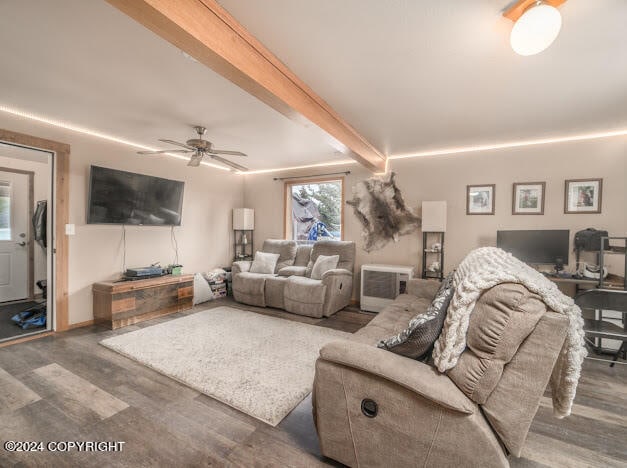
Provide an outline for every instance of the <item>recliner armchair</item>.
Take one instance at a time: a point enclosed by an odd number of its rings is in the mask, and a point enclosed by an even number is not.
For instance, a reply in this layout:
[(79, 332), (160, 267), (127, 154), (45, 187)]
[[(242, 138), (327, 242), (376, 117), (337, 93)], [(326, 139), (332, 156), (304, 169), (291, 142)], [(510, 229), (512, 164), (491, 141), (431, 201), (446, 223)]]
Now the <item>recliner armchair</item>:
[(348, 340), (330, 343), (322, 348), (316, 366), (313, 394), (314, 417), (323, 454), (350, 466), (371, 467), (442, 466), (508, 467), (508, 454), (520, 456), (526, 436), (565, 339), (568, 323), (567, 317), (549, 310), (539, 297), (521, 285), (508, 283), (495, 286), (481, 296), (471, 316), (467, 336), (467, 347), (454, 368), (443, 375), (430, 365), (375, 347), (379, 340), (401, 331), (412, 317), (429, 306), (438, 287), (437, 281), (411, 280), (408, 284), (408, 294), (404, 294)]

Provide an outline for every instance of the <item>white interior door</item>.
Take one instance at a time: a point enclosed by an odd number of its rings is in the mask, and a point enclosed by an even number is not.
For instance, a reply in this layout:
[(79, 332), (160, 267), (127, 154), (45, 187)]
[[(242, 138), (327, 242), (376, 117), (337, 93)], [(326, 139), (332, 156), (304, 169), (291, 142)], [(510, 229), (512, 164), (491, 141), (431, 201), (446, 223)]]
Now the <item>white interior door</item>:
[(28, 297), (28, 248), (30, 236), (29, 231), (28, 206), (29, 182), (28, 175), (10, 172), (0, 171), (0, 302), (24, 299)]

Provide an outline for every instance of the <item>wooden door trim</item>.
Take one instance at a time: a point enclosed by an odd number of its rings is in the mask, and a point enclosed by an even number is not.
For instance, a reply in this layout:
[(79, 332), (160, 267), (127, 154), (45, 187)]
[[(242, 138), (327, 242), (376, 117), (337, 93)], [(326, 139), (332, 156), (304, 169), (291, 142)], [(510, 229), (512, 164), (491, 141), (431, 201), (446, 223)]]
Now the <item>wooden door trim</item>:
[(50, 331), (44, 331), (42, 332), (25, 336), (19, 336), (14, 339), (0, 342), (0, 348), (2, 348), (34, 340), (42, 338), (48, 336), (52, 336), (56, 332)]
[[(34, 297), (34, 242), (32, 228), (29, 224), (28, 233), (29, 231), (28, 246), (27, 291), (28, 299), (33, 301)], [(33, 215), (34, 193), (34, 177), (35, 173), (31, 171), (17, 169), (5, 167), (0, 167), (0, 172), (8, 172), (26, 175), (28, 176), (28, 206), (27, 223), (31, 223)]]
[(63, 331), (68, 329), (69, 314), (68, 301), (69, 276), (68, 272), (69, 250), (69, 242), (65, 232), (65, 225), (69, 223), (69, 171), (70, 145), (4, 129), (0, 129), (0, 141), (24, 147), (42, 150), (53, 154), (53, 169), (54, 173), (53, 180), (53, 241), (50, 247), (53, 249), (53, 274), (52, 283), (53, 287), (55, 327), (55, 331)]

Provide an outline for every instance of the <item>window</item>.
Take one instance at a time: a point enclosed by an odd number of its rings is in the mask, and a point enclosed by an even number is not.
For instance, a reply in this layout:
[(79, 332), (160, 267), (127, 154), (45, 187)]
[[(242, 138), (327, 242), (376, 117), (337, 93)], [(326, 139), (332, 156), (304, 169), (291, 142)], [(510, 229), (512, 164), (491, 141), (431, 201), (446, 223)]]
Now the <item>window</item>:
[(11, 186), (9, 182), (0, 181), (0, 240), (11, 240)]
[(286, 182), (285, 187), (285, 238), (295, 240), (300, 243), (311, 243), (321, 239), (330, 239), (341, 240), (343, 236), (343, 212), (344, 208), (343, 185), (343, 178), (337, 179), (325, 179), (312, 181)]

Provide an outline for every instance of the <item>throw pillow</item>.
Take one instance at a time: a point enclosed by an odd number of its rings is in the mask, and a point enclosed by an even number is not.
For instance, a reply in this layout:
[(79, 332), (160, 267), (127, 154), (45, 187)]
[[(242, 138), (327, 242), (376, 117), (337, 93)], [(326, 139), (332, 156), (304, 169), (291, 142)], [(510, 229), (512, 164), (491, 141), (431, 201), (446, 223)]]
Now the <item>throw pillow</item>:
[(443, 281), (432, 302), (425, 312), (417, 315), (411, 319), (406, 329), (395, 335), (379, 342), (377, 347), (382, 348), (407, 357), (420, 360), (428, 358), (430, 355), (434, 344), (441, 332), (445, 320), (448, 307), (454, 292), (453, 281), (453, 273), (450, 273)]
[(194, 274), (193, 287), (193, 306), (213, 299), (214, 297), (213, 293), (206, 279), (199, 273)]
[(275, 268), (278, 260), (280, 256), (280, 254), (262, 252), (258, 250), (255, 254), (253, 262), (249, 271), (252, 273), (269, 274), (274, 274)]
[(339, 255), (330, 255), (332, 256), (319, 255), (315, 262), (311, 272), (311, 279), (321, 280), (324, 273), (329, 270), (334, 269), (337, 267), (339, 260)]

